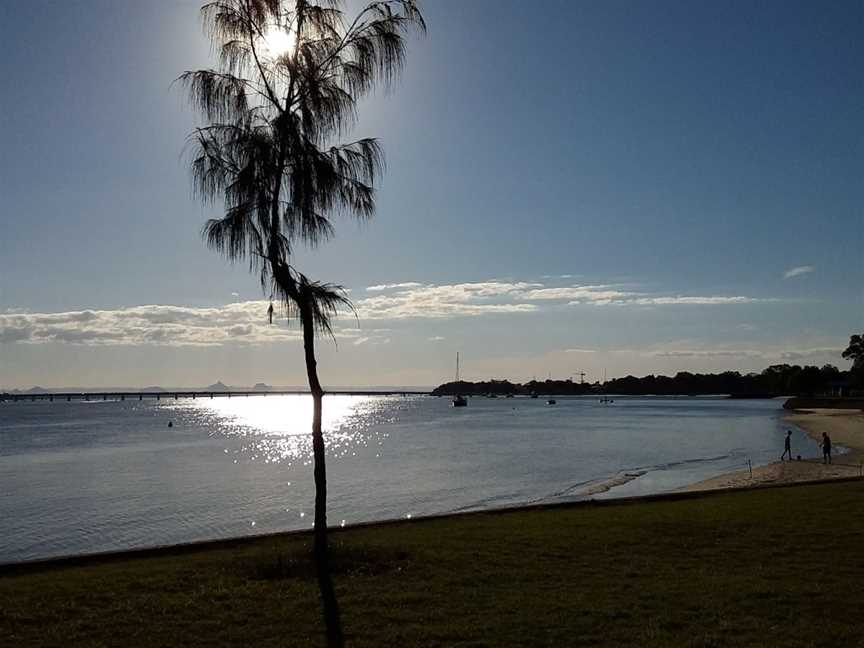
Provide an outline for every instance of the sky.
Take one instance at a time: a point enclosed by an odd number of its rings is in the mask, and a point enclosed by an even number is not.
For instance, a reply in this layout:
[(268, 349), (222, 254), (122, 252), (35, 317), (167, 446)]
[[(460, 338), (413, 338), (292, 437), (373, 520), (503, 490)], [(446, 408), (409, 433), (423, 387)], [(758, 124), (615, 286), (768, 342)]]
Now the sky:
[[(336, 321), (335, 341), (321, 339), (319, 368), (325, 385), (435, 385), (453, 378), (458, 350), (464, 379), (601, 377), (684, 371), (757, 371), (779, 362), (850, 366), (839, 357), (851, 334), (864, 332), (864, 40), (864, 3), (853, 2), (611, 2), (475, 0), (459, 2), (422, 2), (429, 34), (412, 38), (401, 83), (364, 101), (353, 137), (378, 137), (387, 155), (387, 170), (377, 187), (377, 215), (365, 225), (339, 219), (335, 240), (298, 254), (297, 265), (314, 278), (346, 286), (359, 314)], [(181, 152), (196, 117), (173, 80), (184, 71), (215, 65), (198, 18), (199, 3), (163, 0), (59, 2), (8, 0), (0, 3), (0, 353), (0, 389), (75, 386), (203, 386), (219, 380), (231, 385), (303, 385), (305, 373), (297, 323), (267, 324), (265, 296), (244, 265), (232, 266), (201, 243), (201, 224), (219, 213), (194, 201)]]

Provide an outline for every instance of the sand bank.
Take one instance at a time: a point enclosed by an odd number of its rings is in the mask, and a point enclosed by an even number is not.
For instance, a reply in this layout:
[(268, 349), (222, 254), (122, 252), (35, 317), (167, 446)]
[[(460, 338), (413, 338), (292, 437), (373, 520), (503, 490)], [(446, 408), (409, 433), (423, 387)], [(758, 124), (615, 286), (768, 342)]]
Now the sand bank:
[(685, 487), (683, 490), (693, 491), (800, 482), (858, 476), (864, 471), (864, 411), (829, 409), (813, 410), (795, 410), (784, 416), (784, 421), (799, 427), (815, 439), (820, 440), (823, 432), (827, 433), (835, 446), (842, 446), (849, 451), (842, 454), (835, 451), (832, 464), (826, 465), (819, 459), (800, 461), (777, 462), (764, 466), (754, 467), (751, 475), (749, 469), (726, 474)]

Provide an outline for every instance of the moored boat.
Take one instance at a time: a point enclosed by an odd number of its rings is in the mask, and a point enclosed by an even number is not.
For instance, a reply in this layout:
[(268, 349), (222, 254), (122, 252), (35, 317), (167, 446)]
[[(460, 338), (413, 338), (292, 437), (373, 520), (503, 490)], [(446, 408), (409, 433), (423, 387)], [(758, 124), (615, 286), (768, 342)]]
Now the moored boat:
[[(452, 403), (452, 407), (466, 407), (468, 403), (466, 398), (459, 394), (455, 394)], [(456, 366), (456, 370), (455, 383), (458, 384), (459, 382), (459, 354), (457, 351)]]

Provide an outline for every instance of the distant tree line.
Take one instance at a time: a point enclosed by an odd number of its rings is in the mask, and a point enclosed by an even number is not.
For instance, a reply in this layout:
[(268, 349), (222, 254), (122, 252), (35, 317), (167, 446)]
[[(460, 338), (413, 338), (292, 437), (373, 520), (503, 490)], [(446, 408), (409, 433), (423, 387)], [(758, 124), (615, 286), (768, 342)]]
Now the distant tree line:
[(769, 397), (785, 395), (825, 395), (848, 388), (851, 372), (843, 372), (833, 365), (826, 365), (822, 367), (782, 364), (770, 366), (760, 373), (742, 374), (734, 370), (715, 374), (679, 372), (674, 376), (652, 375), (637, 377), (630, 375), (600, 383), (582, 383), (566, 380), (531, 381), (523, 384), (513, 383), (507, 380), (492, 380), (476, 382), (459, 381), (442, 384), (433, 391), (433, 395), (482, 395), (486, 394), (503, 395), (528, 395), (534, 393), (542, 395), (582, 395), (600, 393), (627, 395), (706, 395), (723, 394), (744, 397)]
[(760, 373), (742, 374), (736, 371), (730, 371), (717, 374), (704, 374), (681, 372), (672, 377), (650, 375), (642, 377), (628, 376), (610, 380), (604, 383), (581, 383), (565, 380), (530, 381), (524, 384), (513, 383), (508, 380), (492, 380), (475, 382), (461, 381), (442, 384), (433, 391), (433, 395), (481, 395), (485, 394), (504, 395), (528, 395), (533, 393), (545, 395), (583, 395), (595, 393), (603, 393), (629, 395), (693, 395), (726, 394), (748, 397), (790, 395), (817, 395), (826, 394), (848, 383), (849, 372), (842, 372), (832, 364), (822, 367), (781, 364), (769, 367)]
[(529, 381), (523, 384), (502, 380), (492, 380), (476, 382), (459, 381), (442, 384), (433, 391), (433, 395), (476, 395), (493, 394), (497, 396), (516, 395), (575, 395), (598, 394), (643, 395), (726, 395), (748, 397), (847, 395), (864, 392), (864, 335), (853, 335), (843, 357), (853, 362), (850, 371), (842, 371), (829, 363), (821, 367), (780, 364), (770, 366), (760, 373), (742, 374), (736, 371), (708, 374), (681, 372), (672, 377), (651, 375), (640, 377), (630, 375), (600, 383), (583, 383), (566, 380)]
[(760, 373), (742, 374), (734, 370), (716, 374), (704, 374), (680, 372), (673, 377), (651, 375), (640, 378), (629, 376), (609, 381), (604, 387), (607, 392), (620, 394), (656, 394), (661, 395), (684, 394), (692, 395), (725, 394), (743, 397), (769, 397), (785, 395), (823, 395), (842, 390), (848, 381), (848, 372), (842, 372), (831, 364), (821, 367), (781, 364), (770, 366)]

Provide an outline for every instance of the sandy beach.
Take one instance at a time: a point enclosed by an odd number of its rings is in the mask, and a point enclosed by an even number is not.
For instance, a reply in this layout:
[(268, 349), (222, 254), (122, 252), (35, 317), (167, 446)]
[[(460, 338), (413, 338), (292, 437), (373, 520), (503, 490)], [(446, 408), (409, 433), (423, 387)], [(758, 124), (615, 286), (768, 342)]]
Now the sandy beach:
[(862, 474), (864, 458), (864, 411), (833, 409), (794, 410), (784, 417), (784, 421), (805, 431), (816, 440), (821, 440), (823, 431), (829, 435), (835, 447), (842, 446), (847, 452), (834, 451), (832, 464), (826, 465), (819, 459), (796, 461), (777, 462), (753, 468), (752, 477), (749, 469), (726, 474), (685, 487), (686, 491), (719, 489), (761, 485), (791, 483), (858, 476)]

